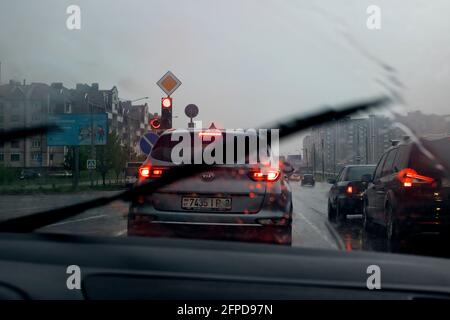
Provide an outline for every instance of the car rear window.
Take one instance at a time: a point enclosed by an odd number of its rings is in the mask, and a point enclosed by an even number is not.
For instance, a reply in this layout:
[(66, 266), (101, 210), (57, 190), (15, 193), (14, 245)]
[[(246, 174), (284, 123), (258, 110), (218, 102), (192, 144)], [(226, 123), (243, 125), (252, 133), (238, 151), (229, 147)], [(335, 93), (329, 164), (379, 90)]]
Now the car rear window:
[(358, 167), (349, 167), (347, 170), (346, 181), (361, 181), (363, 176), (367, 174), (373, 175), (374, 170), (376, 166), (362, 166)]
[[(414, 145), (412, 149), (411, 155), (409, 163), (409, 167), (415, 170), (419, 173), (425, 175), (433, 177), (440, 177), (443, 175), (443, 171), (438, 169), (433, 163), (431, 159), (416, 145)], [(450, 163), (450, 138), (444, 138), (442, 139), (428, 141), (424, 142), (425, 147), (429, 149), (436, 157), (439, 162), (447, 166), (447, 168)]]
[[(166, 162), (172, 162), (172, 152), (174, 147), (181, 142), (172, 140), (172, 134), (163, 134), (158, 140), (152, 150), (151, 157), (158, 160)], [(245, 163), (249, 164), (249, 159), (248, 155), (253, 152), (257, 152), (257, 162), (261, 162), (258, 151), (262, 139), (257, 135), (255, 136), (245, 135)], [(223, 140), (223, 163), (227, 163), (227, 150), (229, 150), (229, 142), (234, 144), (234, 157), (233, 162), (238, 163), (238, 136), (223, 132), (221, 137)], [(213, 136), (210, 140), (202, 140), (202, 146), (203, 150), (217, 138)], [(193, 139), (191, 139), (191, 163), (194, 163), (194, 155), (193, 148), (194, 146)], [(268, 145), (267, 156), (270, 156), (270, 139)], [(251, 143), (254, 139), (257, 143), (256, 149)], [(197, 132), (191, 132), (191, 138), (198, 134)], [(234, 143), (230, 140), (234, 138)], [(214, 151), (211, 156), (215, 156)], [(182, 152), (181, 150), (180, 156), (182, 156)]]

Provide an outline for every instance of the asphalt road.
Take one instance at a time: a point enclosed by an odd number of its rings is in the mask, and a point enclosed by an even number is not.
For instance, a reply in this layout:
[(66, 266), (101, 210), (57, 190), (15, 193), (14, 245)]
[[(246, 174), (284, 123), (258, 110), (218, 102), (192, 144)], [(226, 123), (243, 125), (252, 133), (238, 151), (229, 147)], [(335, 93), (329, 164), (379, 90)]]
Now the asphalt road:
[[(350, 251), (355, 250), (388, 251), (382, 228), (370, 234), (363, 232), (361, 215), (349, 216), (345, 222), (339, 223), (329, 223), (327, 217), (327, 193), (329, 189), (329, 185), (325, 183), (317, 183), (315, 187), (301, 187), (298, 182), (292, 182), (294, 207), (293, 226), (293, 246), (309, 247)], [(126, 236), (126, 215), (128, 211), (128, 203), (117, 201), (107, 206), (90, 210), (77, 216), (40, 229), (39, 232), (48, 232), (106, 236)], [(0, 220), (25, 215), (37, 211), (63, 206), (94, 198), (112, 194), (116, 191), (97, 191), (74, 194), (40, 195), (9, 195), (0, 197)], [(414, 239), (404, 246), (401, 252), (407, 253), (450, 257), (450, 249), (445, 245), (448, 241), (443, 242), (439, 239), (419, 237)]]

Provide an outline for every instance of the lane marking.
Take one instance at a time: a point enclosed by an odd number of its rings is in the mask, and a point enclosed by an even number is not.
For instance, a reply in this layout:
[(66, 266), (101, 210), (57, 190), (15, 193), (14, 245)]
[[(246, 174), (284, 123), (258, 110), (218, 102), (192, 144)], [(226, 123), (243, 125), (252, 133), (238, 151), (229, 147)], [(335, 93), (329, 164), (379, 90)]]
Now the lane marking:
[(114, 234), (114, 236), (119, 237), (125, 235), (127, 233), (127, 229), (123, 229), (125, 230), (122, 230)]
[(57, 223), (46, 226), (47, 227), (51, 227), (63, 225), (67, 224), (81, 222), (96, 219), (102, 218), (108, 215), (104, 214), (100, 214), (102, 215), (98, 215), (84, 218), (70, 220)]
[(315, 225), (300, 212), (297, 212), (297, 215), (307, 223), (321, 238), (330, 245), (335, 248), (337, 247), (337, 244), (332, 242), (326, 235), (325, 233), (324, 233)]
[(328, 229), (334, 238), (337, 243), (340, 250), (344, 250), (345, 248), (345, 244), (343, 240), (336, 229), (334, 228), (332, 224), (327, 221), (326, 220), (325, 224)]

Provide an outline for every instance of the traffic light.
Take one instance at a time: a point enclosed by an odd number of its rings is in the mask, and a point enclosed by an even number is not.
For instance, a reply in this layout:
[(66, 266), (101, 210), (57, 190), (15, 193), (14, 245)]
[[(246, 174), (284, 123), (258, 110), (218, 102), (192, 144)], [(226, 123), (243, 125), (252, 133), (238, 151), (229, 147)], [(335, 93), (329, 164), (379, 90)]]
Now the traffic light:
[(172, 98), (168, 97), (165, 97), (161, 99), (161, 129), (171, 129), (172, 127)]
[(157, 130), (161, 128), (161, 121), (159, 116), (156, 116), (150, 120), (150, 125), (152, 130)]

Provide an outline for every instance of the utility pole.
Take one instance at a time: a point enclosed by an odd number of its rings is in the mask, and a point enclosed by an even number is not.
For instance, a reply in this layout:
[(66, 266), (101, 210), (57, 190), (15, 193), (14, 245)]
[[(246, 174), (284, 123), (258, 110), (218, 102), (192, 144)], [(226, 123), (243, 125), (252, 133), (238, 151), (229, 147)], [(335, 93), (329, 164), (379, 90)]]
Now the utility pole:
[(325, 164), (324, 147), (324, 139), (322, 136), (321, 141), (322, 157), (322, 180), (325, 181)]
[[(93, 105), (94, 104), (90, 103), (89, 93), (86, 93), (85, 98), (86, 98), (88, 107), (90, 111), (90, 130), (91, 144), (90, 142), (91, 159), (95, 159), (95, 155), (94, 136), (94, 130), (93, 111)], [(93, 170), (89, 169), (90, 186), (93, 187), (94, 185), (93, 174)]]

